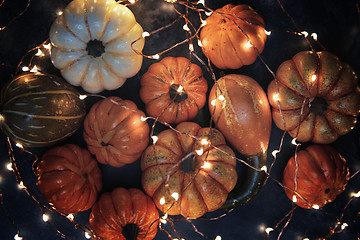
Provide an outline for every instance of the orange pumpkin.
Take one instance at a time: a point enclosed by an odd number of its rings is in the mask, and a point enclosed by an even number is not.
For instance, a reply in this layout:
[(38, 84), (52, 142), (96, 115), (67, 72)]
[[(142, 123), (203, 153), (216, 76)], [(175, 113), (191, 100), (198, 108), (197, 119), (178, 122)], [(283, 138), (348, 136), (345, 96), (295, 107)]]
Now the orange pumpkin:
[(149, 139), (149, 127), (146, 121), (140, 119), (146, 115), (142, 111), (138, 109), (135, 103), (129, 100), (123, 100), (118, 97), (109, 97), (94, 104), (90, 110), (84, 121), (84, 131), (83, 135), (89, 150), (92, 154), (96, 155), (96, 159), (103, 164), (108, 164), (114, 167), (120, 167), (126, 164), (132, 163), (138, 159), (145, 148), (147, 147)]
[(214, 11), (212, 15), (206, 19), (207, 24), (201, 29), (200, 38), (203, 52), (217, 68), (224, 69), (236, 69), (241, 67), (244, 65), (249, 65), (254, 62), (259, 54), (263, 51), (267, 36), (265, 33), (263, 18), (249, 6), (244, 4), (238, 5), (228, 4), (223, 7)]
[(349, 179), (349, 170), (345, 159), (332, 147), (328, 145), (313, 145), (303, 150), (297, 152), (297, 164), (294, 155), (288, 162), (283, 173), (283, 182), (286, 195), (300, 207), (309, 209), (317, 205), (317, 207), (322, 207), (329, 202), (332, 202), (345, 188)]
[(87, 150), (73, 144), (67, 144), (65, 145), (56, 147), (51, 149), (44, 154), (37, 167), (36, 172), (38, 177), (37, 182), (37, 186), (43, 196), (44, 200), (50, 203), (58, 210), (68, 214), (86, 210), (93, 206), (102, 187), (102, 175), (100, 170), (97, 165), (97, 161), (93, 158)]
[(188, 59), (181, 57), (166, 57), (159, 62), (151, 65), (146, 73), (142, 76), (141, 81), (140, 97), (146, 106), (146, 112), (153, 117), (159, 117), (159, 120), (169, 123), (177, 124), (184, 121), (188, 121), (193, 119), (201, 108), (205, 105), (207, 88), (207, 82), (203, 75), (201, 68), (197, 65), (191, 63)]
[(227, 141), (244, 156), (246, 162), (250, 165), (258, 169), (255, 170), (245, 165), (244, 175), (240, 176), (241, 179), (231, 195), (231, 199), (227, 202), (227, 208), (244, 204), (253, 198), (261, 188), (265, 182), (266, 177), (263, 171), (258, 170), (267, 165), (267, 150), (270, 137), (272, 120), (270, 107), (265, 93), (261, 86), (253, 79), (244, 75), (230, 74), (217, 80), (216, 84), (212, 87), (209, 97), (209, 107), (211, 115), (216, 127), (223, 133)]
[(157, 222), (159, 215), (155, 205), (150, 197), (145, 195), (141, 190), (133, 188), (129, 189), (117, 188), (110, 193), (104, 193), (94, 205), (90, 214), (89, 221), (90, 226), (96, 235), (96, 239), (107, 240), (133, 240), (137, 239), (146, 240), (151, 240), (157, 235)]
[(274, 79), (268, 87), (268, 94), (270, 103), (272, 107), (273, 119), (277, 126), (281, 129), (286, 131), (293, 137), (299, 141), (306, 142), (311, 141), (315, 143), (328, 144), (336, 140), (338, 137), (347, 133), (355, 126), (360, 108), (360, 89), (357, 82), (357, 77), (353, 69), (334, 55), (328, 52), (318, 52), (304, 51), (297, 54), (290, 60), (283, 62), (279, 67), (276, 74), (277, 83)]
[(183, 122), (176, 126), (176, 131), (169, 129), (161, 132), (156, 143), (148, 147), (144, 152), (141, 159), (142, 179), (142, 184), (145, 191), (148, 195), (152, 197), (155, 203), (160, 210), (171, 215), (176, 215), (180, 214), (190, 218), (196, 218), (201, 216), (207, 212), (216, 210), (222, 206), (226, 200), (229, 192), (233, 189), (237, 181), (236, 162), (232, 149), (228, 147), (222, 134), (217, 130), (213, 128), (201, 128), (198, 124), (191, 122)]

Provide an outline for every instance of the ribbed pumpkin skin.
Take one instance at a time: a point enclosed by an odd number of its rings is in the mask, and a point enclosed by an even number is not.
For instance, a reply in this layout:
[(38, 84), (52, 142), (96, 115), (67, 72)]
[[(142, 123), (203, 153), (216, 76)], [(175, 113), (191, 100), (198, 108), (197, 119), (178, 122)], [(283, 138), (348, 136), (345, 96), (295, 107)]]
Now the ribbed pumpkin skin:
[(37, 167), (36, 172), (38, 176), (37, 185), (45, 200), (53, 205), (56, 209), (68, 214), (86, 210), (93, 206), (102, 187), (102, 175), (101, 171), (98, 167), (97, 162), (90, 154), (87, 150), (73, 144), (66, 144), (66, 145), (55, 147), (46, 152), (43, 156)]
[[(316, 205), (322, 207), (326, 204), (333, 201), (345, 188), (349, 179), (349, 170), (345, 159), (332, 147), (328, 145), (313, 145), (303, 150), (297, 152), (297, 159), (298, 169), (296, 173), (296, 167), (295, 156), (292, 157), (287, 164), (283, 173), (283, 182), (286, 195), (292, 200), (295, 194), (297, 201), (294, 203), (303, 208), (309, 209)], [(301, 196), (297, 196), (295, 192), (295, 172), (296, 176), (297, 187), (296, 192)], [(302, 196), (306, 201), (301, 198)]]
[[(159, 214), (151, 198), (143, 193), (141, 190), (133, 188), (129, 189), (117, 188), (110, 193), (106, 193), (102, 194), (99, 200), (93, 206), (89, 219), (90, 226), (96, 235), (96, 239), (107, 240), (128, 240), (132, 239), (151, 240), (156, 236), (158, 223)], [(136, 238), (125, 238), (123, 231), (127, 224), (134, 224), (140, 229)]]
[[(207, 88), (208, 88), (207, 82), (203, 75), (201, 68), (197, 65), (192, 63), (187, 59), (183, 57), (166, 57), (159, 62), (151, 65), (146, 73), (142, 77), (141, 82), (140, 97), (145, 104), (147, 113), (153, 117), (159, 117), (159, 120), (169, 123), (177, 124), (185, 121), (189, 121), (195, 118), (199, 110), (205, 105)], [(179, 86), (183, 87), (183, 91), (180, 93), (176, 93)]]
[(71, 135), (81, 126), (83, 118), (86, 113), (85, 102), (80, 100), (78, 91), (62, 79), (53, 75), (38, 73), (26, 73), (16, 77), (4, 86), (1, 93), (1, 114), (4, 118), (0, 123), (2, 131), (13, 140), (29, 147), (41, 147), (54, 144), (59, 141)]
[[(356, 74), (352, 68), (330, 52), (317, 52), (318, 60), (315, 53), (308, 51), (303, 51), (296, 54), (293, 58), (282, 63), (277, 70), (276, 76), (278, 83), (274, 79), (268, 86), (268, 93), (269, 101), (272, 107), (272, 114), (274, 122), (280, 129), (285, 130), (293, 137), (296, 137), (298, 141), (305, 142), (309, 141), (320, 144), (328, 144), (334, 141), (340, 136), (345, 134), (352, 130), (356, 123), (358, 115), (360, 111), (360, 90)], [(277, 93), (281, 110), (281, 114), (279, 108), (277, 98), (272, 97)], [(303, 107), (303, 114), (301, 119), (299, 117)], [(313, 82), (313, 77), (316, 72), (317, 77)], [(304, 104), (305, 97), (309, 97), (308, 98)]]
[(83, 135), (89, 150), (92, 154), (96, 155), (96, 159), (103, 164), (108, 164), (114, 167), (119, 167), (134, 162), (140, 157), (143, 150), (147, 147), (149, 140), (149, 127), (147, 122), (141, 120), (141, 117), (145, 117), (145, 115), (142, 111), (138, 109), (135, 103), (129, 100), (124, 100), (118, 97), (109, 97), (100, 101), (93, 105), (84, 121), (84, 131)]
[(228, 4), (223, 7), (215, 11), (211, 16), (206, 19), (207, 23), (201, 30), (200, 37), (202, 45), (202, 49), (205, 54), (217, 68), (224, 69), (236, 69), (241, 67), (244, 65), (249, 65), (255, 62), (258, 55), (263, 51), (266, 39), (264, 22), (261, 16), (253, 10), (250, 6), (243, 4), (238, 5)]
[[(177, 133), (170, 129), (163, 131), (157, 135), (158, 139), (155, 144), (148, 147), (144, 152), (141, 159), (142, 179), (142, 184), (145, 191), (148, 195), (152, 197), (155, 203), (160, 210), (171, 215), (181, 215), (192, 218), (197, 218), (208, 212), (216, 210), (222, 206), (226, 200), (229, 192), (233, 189), (237, 181), (236, 162), (234, 153), (231, 148), (226, 145), (225, 139), (219, 131), (213, 128), (201, 128), (198, 124), (191, 122), (183, 122), (176, 126)], [(175, 192), (179, 194), (179, 198), (177, 203), (172, 195)], [(199, 157), (195, 151), (203, 148), (203, 154)], [(211, 145), (201, 144), (201, 139), (206, 139)], [(165, 201), (165, 204), (159, 204), (162, 197)], [(199, 140), (195, 140), (192, 136), (196, 136)], [(207, 162), (208, 166), (203, 163)]]

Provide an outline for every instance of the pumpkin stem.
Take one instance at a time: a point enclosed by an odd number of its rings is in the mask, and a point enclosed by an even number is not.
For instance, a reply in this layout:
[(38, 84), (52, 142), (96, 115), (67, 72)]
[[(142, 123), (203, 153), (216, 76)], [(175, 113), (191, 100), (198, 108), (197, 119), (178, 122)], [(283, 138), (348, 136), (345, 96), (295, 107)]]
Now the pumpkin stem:
[(320, 97), (315, 97), (313, 101), (309, 103), (310, 106), (310, 110), (313, 114), (318, 115), (324, 114), (322, 113), (327, 110), (328, 106), (326, 100)]
[(125, 238), (127, 240), (137, 240), (137, 237), (140, 229), (139, 228), (137, 225), (138, 224), (131, 223), (127, 223), (122, 229), (122, 234)]
[(86, 50), (90, 56), (96, 57), (100, 57), (105, 51), (105, 48), (102, 42), (98, 40), (94, 39), (95, 40), (90, 40), (87, 44)]
[(192, 153), (185, 156), (180, 163), (180, 170), (185, 171), (183, 172), (188, 172), (195, 171), (197, 164), (196, 156)]
[(179, 89), (180, 85), (176, 84), (172, 84), (169, 89), (169, 93), (170, 99), (176, 103), (178, 103), (187, 99), (188, 97), (188, 96), (185, 91), (181, 90), (179, 92)]

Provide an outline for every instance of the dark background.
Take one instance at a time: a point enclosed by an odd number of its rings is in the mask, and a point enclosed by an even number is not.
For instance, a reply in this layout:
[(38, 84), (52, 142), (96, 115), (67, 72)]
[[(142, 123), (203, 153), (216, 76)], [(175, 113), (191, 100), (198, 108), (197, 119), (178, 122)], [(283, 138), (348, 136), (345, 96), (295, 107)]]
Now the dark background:
[[(294, 0), (281, 2), (302, 31), (316, 32), (319, 40), (327, 50), (333, 53), (352, 66), (358, 75), (360, 71), (360, 24), (359, 1), (347, 0)], [(19, 235), (28, 240), (37, 239), (61, 239), (53, 227), (58, 229), (71, 239), (85, 239), (83, 231), (77, 229), (65, 218), (49, 213), (51, 226), (42, 221), (42, 213), (25, 191), (18, 189), (14, 175), (5, 169), (9, 159), (8, 149), (5, 135), (0, 132), (0, 188), (3, 194), (3, 205), (7, 211), (0, 210), (0, 239), (13, 239), (18, 227)], [(193, 222), (200, 232), (212, 239), (219, 235), (225, 240), (234, 239), (266, 239), (265, 227), (274, 227), (291, 210), (292, 204), (280, 186), (270, 178), (258, 195), (249, 203), (236, 209), (221, 219), (215, 220), (194, 220)], [(50, 27), (56, 16), (56, 12), (66, 6), (71, 0), (32, 0), (26, 12), (0, 33), (0, 87), (10, 80), (17, 70), (17, 65), (26, 52), (47, 40)], [(350, 199), (350, 193), (360, 191), (360, 174), (351, 179), (345, 191), (333, 202), (318, 210), (306, 210), (298, 208), (294, 211), (291, 221), (281, 234), (281, 239), (295, 240), (304, 238), (315, 239), (326, 236), (343, 213), (343, 221), (350, 225), (341, 233), (335, 234), (329, 239), (360, 239), (360, 200), (355, 198), (344, 212), (344, 207)], [(302, 50), (309, 50), (309, 46), (303, 37), (290, 33), (297, 30), (275, 0), (222, 1), (218, 0), (206, 0), (207, 6), (213, 9), (221, 7), (227, 3), (244, 3), (250, 5), (265, 19), (266, 29), (273, 31), (266, 43), (262, 58), (274, 73), (280, 64)], [(140, 0), (130, 7), (144, 30), (150, 32), (170, 22), (177, 17), (170, 4), (160, 0)], [(120, 186), (128, 188), (133, 187), (141, 188), (140, 182), (141, 174), (138, 161), (132, 164), (118, 169), (106, 166), (100, 166), (103, 172), (104, 192)], [(146, 39), (144, 53), (150, 55), (157, 53), (185, 39), (185, 32), (182, 28), (184, 20)], [(352, 174), (360, 168), (359, 122), (352, 132), (340, 138), (332, 144), (347, 160)], [(144, 111), (144, 106), (138, 95), (140, 85), (139, 81), (141, 76), (155, 60), (145, 59), (141, 71), (116, 91), (105, 91), (100, 94), (107, 96), (115, 95), (125, 99), (131, 99)], [(255, 63), (237, 70), (215, 71), (217, 78), (223, 74), (234, 73), (246, 74), (258, 81), (265, 90), (273, 77), (258, 58)], [(34, 184), (36, 179), (31, 170), (31, 165), (34, 160), (33, 156), (15, 148), (15, 156), (25, 183), (38, 199), (43, 201)], [(27, 0), (6, 0), (0, 8), (0, 28), (27, 7)], [(290, 142), (292, 138), (286, 134), (282, 149), (271, 172), (273, 178), (281, 180), (282, 171), (288, 159), (294, 154), (295, 148)], [(207, 239), (194, 231), (193, 227), (185, 221), (175, 222), (176, 229), (183, 239)], [(269, 165), (274, 161), (271, 151), (279, 148), (281, 137), (283, 132), (273, 125), (268, 152)], [(46, 57), (39, 62), (36, 57), (35, 62), (42, 71), (59, 74), (51, 65)], [(188, 45), (185, 44), (161, 56), (181, 56), (188, 57)], [(209, 114), (206, 105), (194, 121), (206, 127), (209, 122)], [(73, 136), (65, 141), (75, 143), (86, 148), (82, 138), (82, 129), (79, 129)], [(89, 211), (75, 214), (75, 220), (80, 223), (87, 224)], [(270, 234), (269, 239), (277, 239), (287, 219)], [(100, 99), (92, 97), (86, 99), (87, 108)], [(39, 157), (47, 148), (29, 149)], [(159, 231), (155, 239), (169, 239), (166, 235)], [(205, 59), (195, 41), (195, 51), (201, 58)], [(223, 211), (217, 211), (205, 216), (210, 217), (221, 215)], [(311, 40), (315, 50), (321, 50), (318, 44)], [(210, 74), (203, 68), (206, 78), (211, 82)], [(194, 57), (193, 63), (201, 65)], [(300, 145), (300, 150), (310, 144)], [(8, 219), (9, 215), (13, 220), (16, 226)]]

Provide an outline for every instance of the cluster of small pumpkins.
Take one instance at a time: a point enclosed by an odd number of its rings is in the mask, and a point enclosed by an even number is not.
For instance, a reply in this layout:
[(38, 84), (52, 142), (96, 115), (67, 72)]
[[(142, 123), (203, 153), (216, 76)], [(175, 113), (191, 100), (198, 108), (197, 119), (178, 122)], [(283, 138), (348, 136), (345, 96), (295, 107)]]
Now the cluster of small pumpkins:
[[(176, 125), (173, 129), (164, 130), (157, 135), (157, 141), (149, 145), (150, 129), (144, 112), (139, 109), (134, 102), (114, 96), (106, 98), (93, 105), (88, 113), (76, 89), (59, 77), (41, 73), (27, 73), (16, 77), (3, 88), (1, 98), (1, 130), (13, 140), (30, 147), (40, 147), (54, 144), (74, 133), (83, 124), (83, 137), (87, 145), (87, 150), (70, 143), (52, 148), (43, 155), (36, 172), (38, 176), (37, 185), (45, 200), (63, 213), (74, 213), (92, 208), (89, 223), (96, 236), (102, 239), (127, 239), (131, 231), (135, 231), (139, 239), (153, 239), (157, 232), (158, 209), (168, 214), (196, 218), (221, 207), (229, 208), (246, 203), (257, 193), (265, 182), (266, 174), (259, 169), (267, 165), (266, 159), (272, 121), (299, 141), (316, 143), (290, 159), (284, 171), (284, 189), (289, 198), (302, 207), (323, 206), (343, 191), (349, 179), (349, 172), (345, 159), (329, 144), (350, 131), (355, 125), (360, 108), (360, 92), (355, 74), (351, 67), (329, 52), (303, 51), (279, 66), (274, 80), (270, 84), (266, 94), (260, 85), (252, 78), (236, 74), (225, 75), (216, 81), (207, 98), (208, 84), (199, 66), (182, 57), (167, 57), (151, 65), (141, 79), (140, 99), (145, 103), (146, 113), (158, 121)], [(73, 0), (53, 24), (50, 31), (50, 39), (52, 43), (51, 60), (68, 82), (91, 93), (117, 89), (130, 77), (134, 76), (142, 66), (142, 50), (144, 46), (143, 30), (129, 9), (113, 0)], [(229, 4), (217, 10), (209, 17), (200, 34), (203, 52), (218, 69), (237, 69), (244, 65), (252, 64), (264, 49), (266, 38), (263, 19), (250, 6)], [(142, 183), (145, 193), (138, 189), (125, 189), (120, 187), (98, 196), (102, 188), (101, 173), (97, 163), (118, 167), (134, 162), (141, 157)], [(214, 126), (203, 128), (192, 121), (207, 102)], [(234, 148), (243, 155), (248, 166), (243, 176), (237, 176)]]

